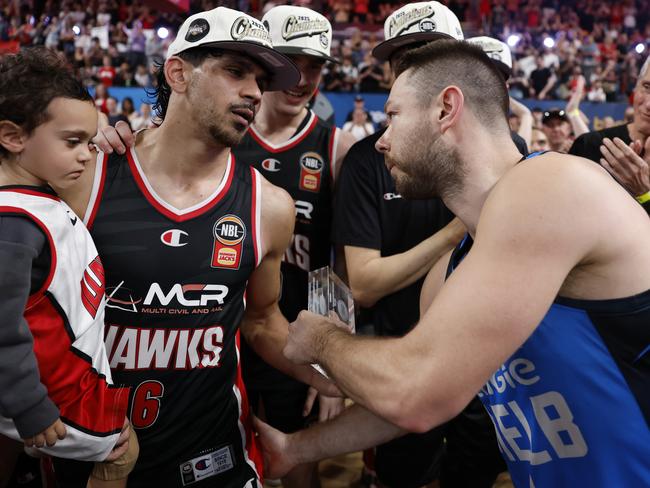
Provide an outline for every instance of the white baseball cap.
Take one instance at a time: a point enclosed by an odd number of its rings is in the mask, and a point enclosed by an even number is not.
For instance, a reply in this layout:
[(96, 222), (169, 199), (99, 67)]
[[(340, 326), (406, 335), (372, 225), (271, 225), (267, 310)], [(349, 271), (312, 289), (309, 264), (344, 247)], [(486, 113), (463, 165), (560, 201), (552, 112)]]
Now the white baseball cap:
[(220, 48), (228, 50), (244, 52), (265, 68), (271, 75), (268, 87), (269, 91), (286, 89), (297, 85), (300, 79), (300, 72), (292, 61), (283, 54), (273, 49), (270, 34), (261, 22), (250, 16), (241, 12), (224, 7), (218, 7), (212, 10), (201, 12), (193, 15), (186, 19), (179, 29), (176, 39), (171, 43), (168, 49), (166, 59), (187, 50), (201, 46)]
[(332, 27), (327, 18), (315, 11), (304, 7), (282, 5), (271, 8), (261, 20), (270, 33), (274, 49), (284, 54), (305, 55), (324, 59), (328, 61), (339, 62), (331, 56), (330, 51), (332, 39)]
[(512, 72), (512, 56), (509, 46), (505, 43), (497, 39), (485, 36), (481, 36), (467, 39), (467, 42), (478, 46), (493, 60), (498, 68), (504, 75), (506, 79), (509, 78)]
[(464, 40), (462, 29), (459, 21), (455, 14), (446, 6), (436, 1), (420, 2), (410, 3), (397, 10), (387, 18), (384, 24), (385, 41), (377, 45), (372, 52), (373, 56), (382, 61), (388, 60), (394, 51), (404, 46), (418, 42), (427, 41), (444, 38), (452, 38), (458, 40)]

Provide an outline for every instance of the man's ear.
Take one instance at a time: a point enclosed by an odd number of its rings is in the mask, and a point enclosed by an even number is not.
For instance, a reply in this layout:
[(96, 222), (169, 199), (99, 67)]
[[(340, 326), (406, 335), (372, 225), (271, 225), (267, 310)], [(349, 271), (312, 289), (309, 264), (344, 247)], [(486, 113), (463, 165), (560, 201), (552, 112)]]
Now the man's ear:
[(25, 143), (28, 136), (24, 129), (12, 121), (6, 120), (0, 120), (0, 145), (10, 152), (10, 153), (17, 154), (21, 153), (24, 149)]
[(185, 92), (189, 83), (189, 72), (187, 69), (187, 63), (177, 56), (173, 56), (166, 61), (163, 68), (166, 80), (172, 91), (181, 93)]
[(442, 134), (448, 129), (458, 124), (462, 112), (464, 107), (464, 96), (460, 88), (454, 85), (450, 85), (441, 91), (437, 98), (434, 114), (437, 118), (436, 122), (440, 127)]

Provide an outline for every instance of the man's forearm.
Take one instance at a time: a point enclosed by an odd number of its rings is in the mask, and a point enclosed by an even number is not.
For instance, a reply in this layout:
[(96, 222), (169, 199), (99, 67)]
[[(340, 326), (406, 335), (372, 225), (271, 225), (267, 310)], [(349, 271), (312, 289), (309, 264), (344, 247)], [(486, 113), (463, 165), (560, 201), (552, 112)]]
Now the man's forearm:
[(335, 419), (325, 422), (316, 424), (308, 429), (302, 430), (292, 434), (289, 442), (292, 456), (298, 463), (312, 462), (346, 453), (363, 450), (381, 444), (405, 434), (406, 431), (374, 414), (368, 410), (358, 405), (353, 405), (345, 410)]
[(372, 258), (355, 269), (351, 269), (351, 260), (348, 259), (349, 280), (355, 298), (364, 306), (371, 306), (385, 296), (400, 290), (412, 284), (424, 276), (437, 261), (447, 252), (455, 246), (464, 233), (464, 228), (459, 225), (457, 230), (453, 225), (442, 229), (407, 251), (391, 256)]

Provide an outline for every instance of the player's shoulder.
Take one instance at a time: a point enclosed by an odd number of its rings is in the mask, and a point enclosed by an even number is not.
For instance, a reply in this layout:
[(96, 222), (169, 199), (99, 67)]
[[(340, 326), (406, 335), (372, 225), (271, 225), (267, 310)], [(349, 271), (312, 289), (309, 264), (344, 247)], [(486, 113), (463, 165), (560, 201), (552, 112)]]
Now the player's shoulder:
[[(520, 220), (548, 219), (567, 214), (577, 215), (597, 211), (599, 205), (607, 205), (602, 200), (607, 195), (616, 198), (625, 192), (614, 182), (606, 171), (598, 165), (581, 157), (553, 152), (548, 152), (520, 162), (504, 174), (491, 191), (485, 203), (484, 213), (514, 222)], [(598, 199), (593, 196), (600, 195)]]
[(286, 190), (269, 182), (259, 171), (253, 170), (259, 182), (262, 202), (262, 213), (263, 218), (280, 219), (284, 219), (288, 216), (292, 221), (294, 218), (294, 205), (293, 200)]

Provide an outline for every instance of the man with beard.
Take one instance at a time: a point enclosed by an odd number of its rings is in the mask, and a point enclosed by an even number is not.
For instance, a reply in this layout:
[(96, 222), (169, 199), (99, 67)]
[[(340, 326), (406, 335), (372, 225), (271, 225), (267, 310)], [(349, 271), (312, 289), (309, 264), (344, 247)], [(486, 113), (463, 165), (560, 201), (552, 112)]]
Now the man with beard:
[(650, 479), (650, 407), (647, 394), (650, 383), (650, 248), (650, 223), (643, 209), (603, 170), (583, 159), (551, 152), (523, 160), (510, 138), (507, 120), (508, 94), (494, 66), (480, 49), (462, 42), (439, 41), (405, 54), (385, 108), (391, 124), (378, 143), (400, 193), (412, 197), (439, 195), (468, 228), (468, 234), (450, 257), (437, 263), (427, 277), (421, 300), (424, 312), (418, 325), (403, 338), (379, 339), (352, 336), (330, 319), (303, 312), (291, 326), (285, 355), (297, 363), (319, 362), (344, 392), (358, 404), (332, 421), (287, 437), (258, 422), (267, 460), (275, 471), (314, 457), (367, 446), (409, 430), (424, 431), (456, 415), (477, 392), (494, 422), (501, 449), (516, 487), (642, 486)]
[[(360, 141), (351, 148), (342, 166), (336, 202), (333, 240), (344, 248), (349, 280), (354, 297), (358, 304), (369, 309), (376, 336), (404, 336), (417, 322), (420, 316), (418, 302), (424, 278), (433, 265), (459, 242), (465, 232), (464, 227), (445, 206), (439, 198), (407, 199), (397, 190), (384, 162), (383, 154), (376, 151), (375, 145), (385, 132), (381, 131)], [(477, 399), (458, 417), (444, 426), (424, 433), (407, 435), (376, 447), (374, 451), (376, 476), (383, 487), (418, 488), (440, 479), (442, 486), (491, 487), (497, 474), (506, 468), (500, 456), (491, 423)], [(373, 55), (383, 61), (389, 60), (393, 70), (407, 51), (425, 43), (451, 38), (462, 39), (463, 35), (458, 18), (439, 1), (408, 3), (388, 17), (384, 25), (385, 40), (373, 50)]]
[(125, 156), (99, 153), (96, 164), (84, 173), (84, 183), (74, 193), (62, 192), (89, 227), (106, 270), (107, 307), (106, 320), (106, 347), (116, 383), (131, 385), (130, 418), (140, 437), (141, 454), (128, 486), (194, 486), (247, 487), (260, 486), (261, 473), (239, 367), (239, 327), (265, 360), (309, 383), (336, 390), (309, 366), (294, 367), (281, 354), (288, 325), (278, 308), (281, 259), (292, 235), (295, 207), (286, 192), (268, 183), (257, 171), (235, 160), (229, 148), (240, 142), (259, 107), (263, 91), (289, 88), (299, 81), (299, 72), (287, 57), (273, 50), (268, 31), (257, 19), (222, 7), (193, 15), (184, 22), (159, 72), (156, 109), (162, 122), (158, 129), (141, 131)]

